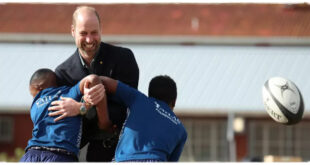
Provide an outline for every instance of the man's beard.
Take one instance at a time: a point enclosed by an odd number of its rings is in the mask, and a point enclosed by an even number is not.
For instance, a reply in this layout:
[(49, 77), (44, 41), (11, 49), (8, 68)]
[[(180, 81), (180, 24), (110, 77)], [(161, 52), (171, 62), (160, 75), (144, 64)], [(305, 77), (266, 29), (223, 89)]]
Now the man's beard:
[(99, 48), (99, 45), (96, 41), (96, 43), (94, 43), (93, 47), (91, 49), (86, 46), (88, 44), (82, 44), (80, 45), (80, 49), (83, 53), (84, 54), (90, 56), (94, 56), (96, 52), (97, 52)]

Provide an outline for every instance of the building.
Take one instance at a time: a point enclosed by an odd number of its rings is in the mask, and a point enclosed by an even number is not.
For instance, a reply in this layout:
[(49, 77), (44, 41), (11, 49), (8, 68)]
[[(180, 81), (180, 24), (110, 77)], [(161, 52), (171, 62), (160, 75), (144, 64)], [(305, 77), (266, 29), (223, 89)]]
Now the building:
[[(186, 161), (241, 161), (245, 159), (260, 158), (266, 155), (291, 156), (299, 156), (308, 161), (310, 156), (307, 132), (310, 126), (307, 108), (307, 101), (310, 97), (310, 85), (307, 73), (310, 68), (310, 53), (310, 7), (306, 4), (147, 4), (97, 4), (93, 5), (102, 17), (103, 27), (103, 41), (128, 47), (133, 50), (140, 69), (139, 89), (146, 93), (149, 80), (154, 76), (160, 74), (167, 74), (176, 80), (178, 87), (178, 98), (175, 110), (185, 124), (189, 135), (181, 160)], [(0, 4), (0, 21), (4, 23), (0, 27), (0, 48), (4, 54), (0, 56), (0, 92), (0, 152), (6, 151), (12, 155), (16, 147), (25, 147), (28, 140), (31, 136), (32, 125), (28, 112), (32, 99), (27, 89), (30, 76), (37, 68), (46, 67), (53, 69), (62, 61), (69, 57), (75, 49), (70, 32), (70, 27), (72, 14), (77, 5), (73, 4)], [(305, 116), (302, 122), (293, 126), (286, 126), (274, 123), (264, 110), (261, 97), (261, 87), (267, 79), (274, 76), (280, 76), (288, 78), (294, 81), (302, 92), (306, 106)], [(240, 121), (245, 128), (239, 132), (231, 132), (233, 121)]]

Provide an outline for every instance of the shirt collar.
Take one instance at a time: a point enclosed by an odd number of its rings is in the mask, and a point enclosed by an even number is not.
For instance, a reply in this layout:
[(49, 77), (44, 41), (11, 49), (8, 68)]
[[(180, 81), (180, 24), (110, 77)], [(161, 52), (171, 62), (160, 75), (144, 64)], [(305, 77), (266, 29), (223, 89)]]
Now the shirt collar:
[(81, 55), (78, 49), (78, 52), (82, 66), (85, 68), (89, 68), (88, 67), (84, 61), (84, 60)]
[[(80, 50), (77, 50), (80, 58), (81, 63), (83, 67), (89, 69), (89, 68), (82, 57), (82, 56), (79, 51)], [(98, 51), (96, 52), (94, 57), (92, 61), (91, 62), (90, 67), (92, 64), (96, 59), (99, 53), (101, 45), (100, 44)]]

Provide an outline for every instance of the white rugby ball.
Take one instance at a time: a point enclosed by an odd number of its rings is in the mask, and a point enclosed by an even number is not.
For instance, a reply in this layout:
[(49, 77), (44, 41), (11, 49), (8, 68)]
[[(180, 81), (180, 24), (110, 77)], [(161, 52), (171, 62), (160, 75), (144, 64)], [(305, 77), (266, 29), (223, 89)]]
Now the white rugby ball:
[(265, 109), (268, 113), (275, 121), (280, 123), (289, 125), (294, 124), (300, 122), (303, 116), (304, 108), (304, 104), (303, 100), (302, 95), (296, 85), (291, 81), (287, 79), (280, 77), (273, 77), (266, 81), (263, 87), (262, 91), (263, 101)]

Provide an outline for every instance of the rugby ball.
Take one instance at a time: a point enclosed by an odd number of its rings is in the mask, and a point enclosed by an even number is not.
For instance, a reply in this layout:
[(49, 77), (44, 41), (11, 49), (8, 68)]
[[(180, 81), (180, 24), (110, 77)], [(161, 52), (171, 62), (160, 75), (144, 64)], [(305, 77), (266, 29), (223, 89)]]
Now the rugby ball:
[(288, 125), (295, 124), (301, 121), (303, 116), (304, 108), (304, 104), (303, 100), (302, 95), (296, 85), (291, 81), (287, 79), (280, 77), (273, 77), (268, 80), (265, 83), (262, 90), (263, 101), (265, 109), (270, 116), (277, 122)]

